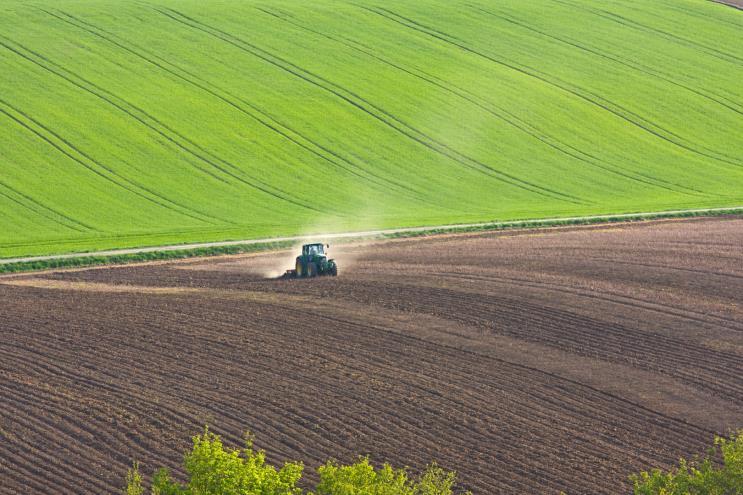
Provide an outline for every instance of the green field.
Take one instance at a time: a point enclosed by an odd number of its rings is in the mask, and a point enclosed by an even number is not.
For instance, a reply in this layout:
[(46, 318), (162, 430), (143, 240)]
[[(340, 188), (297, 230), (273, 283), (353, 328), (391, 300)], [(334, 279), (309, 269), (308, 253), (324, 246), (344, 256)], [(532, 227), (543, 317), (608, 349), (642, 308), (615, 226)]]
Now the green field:
[(704, 0), (510, 0), (342, 2), (246, 1), (3, 0), (0, 11), (0, 257), (202, 241), (418, 225), (743, 205), (743, 12)]

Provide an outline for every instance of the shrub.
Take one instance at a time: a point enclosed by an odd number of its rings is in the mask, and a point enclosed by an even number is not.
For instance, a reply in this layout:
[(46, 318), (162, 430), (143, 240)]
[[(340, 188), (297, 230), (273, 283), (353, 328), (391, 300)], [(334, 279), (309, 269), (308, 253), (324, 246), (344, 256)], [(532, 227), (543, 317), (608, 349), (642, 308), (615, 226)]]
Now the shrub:
[[(302, 477), (303, 464), (295, 462), (289, 462), (279, 469), (267, 464), (264, 451), (254, 451), (251, 437), (246, 437), (246, 446), (243, 450), (226, 448), (219, 437), (205, 429), (204, 433), (193, 437), (192, 450), (185, 455), (184, 466), (189, 480), (184, 484), (173, 480), (166, 469), (161, 469), (154, 474), (151, 486), (151, 495), (303, 495), (304, 491), (296, 485)], [(330, 461), (318, 469), (320, 481), (315, 492), (310, 492), (306, 495), (452, 495), (456, 478), (454, 473), (444, 471), (434, 463), (418, 478), (411, 479), (405, 469), (395, 469), (387, 463), (377, 470), (365, 457), (354, 464), (345, 466)], [(142, 479), (136, 462), (127, 474), (125, 495), (143, 495)]]
[(452, 495), (456, 477), (454, 473), (446, 472), (434, 464), (430, 465), (418, 481), (409, 478), (407, 471), (400, 469), (395, 469), (388, 464), (384, 464), (380, 469), (376, 469), (370, 464), (369, 459), (365, 458), (352, 465), (342, 466), (331, 461), (319, 468), (320, 482), (317, 487), (317, 495)]
[(128, 470), (126, 478), (126, 488), (125, 495), (143, 495), (144, 491), (142, 484), (142, 479), (139, 470), (138, 463), (135, 461), (133, 464), (132, 468)]
[[(727, 438), (716, 437), (714, 448), (701, 460), (689, 461), (681, 459), (678, 467), (667, 472), (657, 469), (632, 476), (635, 495), (730, 495), (743, 494), (743, 429)], [(714, 462), (713, 457), (719, 457), (722, 461), (721, 465)]]
[(296, 486), (302, 475), (303, 467), (301, 463), (287, 463), (278, 470), (273, 466), (266, 464), (264, 451), (254, 451), (251, 438), (246, 438), (246, 447), (241, 450), (224, 447), (219, 437), (206, 429), (203, 434), (194, 437), (192, 450), (185, 455), (184, 466), (190, 480), (184, 485), (173, 481), (166, 469), (159, 470), (153, 478), (152, 495), (299, 495), (303, 492)]

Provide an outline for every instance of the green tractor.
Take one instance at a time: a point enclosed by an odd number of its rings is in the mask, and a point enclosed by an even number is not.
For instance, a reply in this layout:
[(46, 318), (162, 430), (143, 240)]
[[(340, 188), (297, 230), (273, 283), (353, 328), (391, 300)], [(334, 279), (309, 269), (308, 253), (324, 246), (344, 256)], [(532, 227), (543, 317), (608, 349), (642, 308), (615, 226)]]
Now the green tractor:
[(321, 243), (303, 244), (301, 255), (296, 258), (296, 262), (295, 269), (287, 272), (287, 276), (300, 278), (309, 277), (314, 277), (324, 275), (337, 276), (337, 263), (332, 259), (329, 260), (325, 252), (325, 247), (330, 247)]

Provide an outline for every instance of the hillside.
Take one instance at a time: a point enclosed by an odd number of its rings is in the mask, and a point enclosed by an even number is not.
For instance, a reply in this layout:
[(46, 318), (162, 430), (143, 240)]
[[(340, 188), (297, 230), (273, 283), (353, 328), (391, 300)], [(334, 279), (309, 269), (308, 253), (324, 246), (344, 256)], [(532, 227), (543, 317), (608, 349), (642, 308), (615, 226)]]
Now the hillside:
[(703, 0), (623, 0), (600, 5), (588, 0), (551, 0), (372, 2), (215, 1), (205, 5), (194, 0), (141, 2), (4, 0), (0, 12), (0, 257), (82, 250), (340, 230), (743, 204), (743, 12)]

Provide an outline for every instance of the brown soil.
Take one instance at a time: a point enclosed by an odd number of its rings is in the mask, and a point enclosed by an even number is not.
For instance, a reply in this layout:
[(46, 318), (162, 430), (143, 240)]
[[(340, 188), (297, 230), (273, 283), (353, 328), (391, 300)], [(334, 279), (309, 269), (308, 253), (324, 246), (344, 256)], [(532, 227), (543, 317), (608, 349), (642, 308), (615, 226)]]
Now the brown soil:
[(295, 458), (307, 462), (309, 470), (331, 456), (347, 462), (359, 454), (419, 469), (432, 459), (459, 472), (463, 486), (483, 495), (506, 493), (628, 493), (627, 474), (653, 466), (670, 466), (679, 457), (705, 451), (715, 434), (743, 425), (743, 219), (728, 218), (442, 237), (339, 247), (340, 277), (311, 280), (272, 280), (259, 275), (282, 270), (291, 253), (0, 277), (0, 493), (117, 493), (131, 459), (141, 460), (147, 474), (156, 466), (177, 467), (190, 437), (206, 424), (236, 445), (245, 430), (251, 430), (274, 462)]

